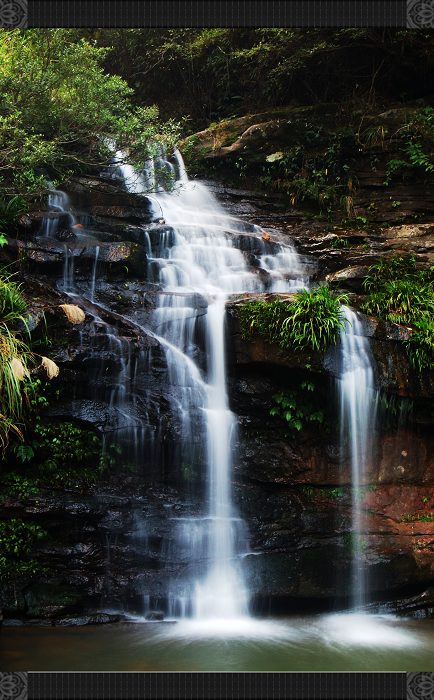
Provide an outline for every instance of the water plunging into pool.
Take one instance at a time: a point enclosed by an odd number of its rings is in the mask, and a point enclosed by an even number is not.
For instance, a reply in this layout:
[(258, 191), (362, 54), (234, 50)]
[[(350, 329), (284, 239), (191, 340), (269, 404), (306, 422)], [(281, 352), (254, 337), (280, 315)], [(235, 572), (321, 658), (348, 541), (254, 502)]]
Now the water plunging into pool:
[(351, 602), (353, 608), (360, 608), (365, 603), (366, 591), (366, 577), (363, 562), (364, 539), (361, 501), (363, 485), (375, 447), (375, 434), (378, 393), (375, 387), (374, 363), (368, 339), (363, 333), (360, 317), (347, 307), (343, 307), (345, 322), (341, 335), (340, 417), (341, 433), (341, 442), (344, 449), (348, 446), (351, 466), (352, 500), (352, 575)]
[[(232, 490), (232, 471), (237, 423), (228, 405), (225, 348), (225, 305), (228, 295), (235, 293), (273, 291), (296, 291), (306, 286), (302, 266), (296, 253), (290, 246), (268, 245), (261, 239), (262, 230), (227, 215), (204, 184), (188, 180), (181, 154), (176, 150), (170, 164), (161, 154), (154, 168), (147, 162), (142, 176), (132, 172), (121, 153), (116, 154), (127, 188), (135, 192), (146, 192), (155, 173), (175, 173), (174, 191), (164, 192), (157, 180), (151, 199), (155, 207), (155, 217), (163, 220), (167, 228), (161, 231), (158, 244), (148, 250), (148, 263), (160, 288), (159, 299), (153, 317), (153, 334), (162, 341), (166, 356), (170, 384), (176, 389), (170, 410), (178, 415), (181, 428), (181, 446), (186, 462), (199, 433), (205, 445), (203, 453), (206, 469), (206, 502), (201, 516), (175, 520), (175, 547), (184, 552), (192, 574), (182, 581), (175, 580), (168, 594), (168, 616), (225, 621), (247, 617), (249, 596), (243, 576), (242, 559), (249, 552), (247, 528), (234, 506)], [(197, 335), (202, 335), (206, 359), (204, 368), (197, 359)], [(254, 246), (256, 265), (252, 265), (245, 254)]]

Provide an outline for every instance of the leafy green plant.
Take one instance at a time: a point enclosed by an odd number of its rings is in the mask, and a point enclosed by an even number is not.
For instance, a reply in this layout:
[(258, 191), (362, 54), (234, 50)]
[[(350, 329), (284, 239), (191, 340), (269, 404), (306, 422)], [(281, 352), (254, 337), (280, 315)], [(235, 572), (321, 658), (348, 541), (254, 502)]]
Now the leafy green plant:
[(24, 198), (18, 195), (16, 195), (9, 198), (8, 200), (0, 199), (0, 236), (2, 240), (0, 240), (0, 246), (6, 245), (7, 241), (7, 236), (10, 230), (14, 228), (20, 216), (27, 211), (27, 206)]
[(20, 321), (25, 321), (23, 314), (27, 306), (27, 303), (22, 293), (22, 284), (13, 281), (13, 275), (3, 273), (0, 277), (0, 317), (3, 322), (15, 324)]
[(323, 410), (317, 408), (318, 400), (311, 395), (316, 389), (315, 385), (311, 382), (302, 382), (298, 390), (290, 390), (276, 394), (272, 397), (276, 404), (270, 411), (270, 416), (277, 416), (283, 419), (291, 432), (295, 431), (300, 432), (309, 424), (318, 424), (323, 425), (325, 420), (325, 415)]
[(348, 238), (336, 237), (331, 241), (330, 246), (330, 247), (338, 249), (344, 248), (348, 248), (350, 245)]
[(34, 575), (40, 573), (41, 569), (36, 560), (29, 557), (36, 541), (45, 537), (47, 534), (40, 526), (32, 522), (24, 521), (21, 519), (13, 518), (7, 521), (0, 521), (0, 580), (13, 580), (22, 575)]
[(38, 484), (46, 488), (86, 488), (92, 485), (97, 479), (101, 472), (113, 465), (120, 453), (120, 448), (118, 444), (108, 445), (103, 452), (100, 437), (92, 431), (68, 422), (43, 424), (38, 418), (34, 430), (34, 437), (28, 445), (34, 453), (30, 461), (30, 467), (35, 461), (37, 466), (36, 472), (32, 471)]
[(434, 111), (430, 106), (417, 111), (395, 134), (400, 142), (400, 148), (403, 158), (393, 158), (387, 162), (385, 184), (389, 185), (392, 180), (398, 176), (403, 177), (410, 173), (430, 175), (434, 174)]
[(434, 522), (434, 515), (430, 514), (404, 514), (400, 519), (401, 522)]

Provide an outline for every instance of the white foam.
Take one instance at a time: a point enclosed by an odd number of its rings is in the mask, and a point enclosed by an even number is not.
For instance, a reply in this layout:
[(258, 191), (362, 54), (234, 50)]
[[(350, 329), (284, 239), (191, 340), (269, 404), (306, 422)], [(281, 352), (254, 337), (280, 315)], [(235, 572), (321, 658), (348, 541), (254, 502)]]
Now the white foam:
[(392, 648), (414, 647), (420, 645), (418, 638), (411, 632), (401, 626), (399, 619), (389, 615), (371, 615), (360, 613), (343, 613), (323, 616), (315, 627), (315, 634), (322, 638), (326, 643), (336, 645), (343, 645), (351, 647)]

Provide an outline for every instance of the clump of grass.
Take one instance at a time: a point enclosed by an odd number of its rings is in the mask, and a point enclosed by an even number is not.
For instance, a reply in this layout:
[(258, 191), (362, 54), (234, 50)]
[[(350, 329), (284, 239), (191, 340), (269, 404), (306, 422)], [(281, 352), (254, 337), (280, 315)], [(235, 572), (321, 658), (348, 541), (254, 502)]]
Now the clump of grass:
[(269, 301), (249, 302), (241, 307), (241, 329), (243, 337), (248, 337), (251, 333), (256, 333), (264, 337), (270, 342), (276, 342), (283, 348), (291, 347), (302, 350), (307, 349), (317, 351), (323, 351), (331, 344), (335, 343), (345, 322), (341, 305), (348, 302), (348, 295), (332, 293), (327, 286), (321, 286), (316, 289), (309, 291), (304, 290), (297, 293), (292, 301)]
[(22, 285), (12, 281), (10, 274), (9, 276), (0, 278), (0, 316), (4, 322), (15, 322), (22, 319), (22, 315), (26, 308), (27, 304), (21, 291)]

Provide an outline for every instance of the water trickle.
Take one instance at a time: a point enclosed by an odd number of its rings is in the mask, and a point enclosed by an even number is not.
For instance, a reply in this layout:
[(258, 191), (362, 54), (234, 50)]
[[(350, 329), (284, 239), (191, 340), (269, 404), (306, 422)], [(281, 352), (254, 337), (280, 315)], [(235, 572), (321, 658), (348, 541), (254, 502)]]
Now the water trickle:
[(96, 283), (96, 276), (98, 260), (100, 250), (100, 246), (96, 246), (95, 249), (95, 257), (93, 266), (92, 270), (92, 274), (90, 292), (90, 299), (93, 303), (94, 300)]
[(348, 444), (351, 464), (352, 484), (352, 584), (351, 595), (353, 608), (359, 608), (364, 604), (366, 596), (366, 575), (363, 559), (364, 544), (361, 499), (361, 487), (365, 480), (375, 447), (375, 434), (378, 392), (375, 386), (374, 363), (368, 339), (363, 332), (362, 324), (359, 316), (347, 307), (343, 307), (346, 322), (341, 334), (341, 375), (340, 380), (341, 442), (344, 449)]
[(62, 291), (65, 293), (70, 293), (74, 291), (74, 256), (72, 250), (71, 252), (66, 244), (64, 250), (63, 276)]
[[(44, 217), (39, 235), (50, 238), (55, 238), (58, 231), (60, 214), (67, 216), (70, 228), (76, 224), (76, 220), (70, 209), (69, 198), (65, 192), (52, 188), (52, 184), (48, 183), (49, 188), (48, 199), (48, 206), (49, 210), (48, 215)], [(59, 213), (59, 217), (55, 215)]]

